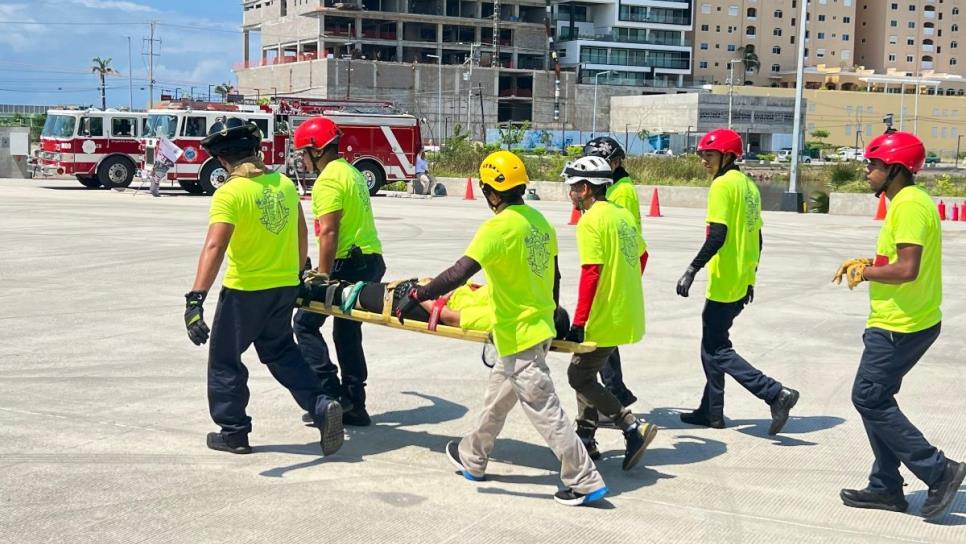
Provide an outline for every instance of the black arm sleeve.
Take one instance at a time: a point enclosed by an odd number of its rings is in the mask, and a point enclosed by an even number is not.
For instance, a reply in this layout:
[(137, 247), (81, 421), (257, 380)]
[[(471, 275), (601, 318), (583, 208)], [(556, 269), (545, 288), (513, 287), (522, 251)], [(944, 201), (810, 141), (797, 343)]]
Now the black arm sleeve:
[(704, 244), (692, 262), (690, 266), (696, 270), (703, 268), (712, 257), (714, 257), (723, 245), (727, 235), (727, 226), (719, 223), (709, 223), (709, 232)]
[(760, 255), (763, 250), (763, 234), (761, 230), (759, 230), (759, 251)]
[(558, 258), (556, 255), (554, 258), (554, 268), (555, 266), (554, 274), (553, 299), (556, 305), (559, 306), (559, 295), (560, 289), (561, 275), (559, 269), (559, 265)]
[(418, 300), (422, 301), (434, 299), (446, 294), (467, 282), (472, 276), (481, 270), (481, 265), (468, 256), (462, 256), (455, 264), (438, 275), (427, 285), (416, 290), (416, 295)]

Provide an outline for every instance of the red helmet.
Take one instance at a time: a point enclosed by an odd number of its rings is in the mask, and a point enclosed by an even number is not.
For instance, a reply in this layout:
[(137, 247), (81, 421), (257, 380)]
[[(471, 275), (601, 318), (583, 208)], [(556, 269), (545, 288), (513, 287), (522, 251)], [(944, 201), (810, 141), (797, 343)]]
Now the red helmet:
[(883, 133), (870, 141), (865, 150), (865, 159), (879, 159), (887, 165), (898, 164), (904, 167), (913, 173), (918, 172), (924, 165), (926, 154), (923, 142), (912, 133), (899, 131)]
[(311, 148), (321, 149), (332, 143), (337, 143), (341, 137), (342, 133), (333, 121), (323, 116), (315, 116), (306, 120), (297, 127), (294, 133), (293, 144), (296, 150)]
[(718, 151), (722, 153), (731, 153), (740, 158), (743, 152), (743, 147), (741, 137), (738, 133), (730, 129), (716, 129), (708, 132), (702, 137), (697, 146), (697, 151), (711, 150)]

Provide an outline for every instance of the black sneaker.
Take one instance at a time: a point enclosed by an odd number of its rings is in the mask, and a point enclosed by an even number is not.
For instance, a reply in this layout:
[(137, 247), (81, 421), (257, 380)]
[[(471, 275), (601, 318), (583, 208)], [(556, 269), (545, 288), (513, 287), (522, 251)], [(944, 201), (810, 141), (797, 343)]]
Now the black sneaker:
[(588, 494), (577, 493), (570, 488), (558, 491), (554, 496), (554, 500), (559, 503), (568, 506), (578, 506), (595, 502), (603, 498), (608, 493), (608, 488), (605, 486)]
[(206, 442), (209, 449), (237, 454), (248, 454), (252, 453), (252, 449), (249, 444), (247, 435), (225, 435), (220, 432), (212, 432), (207, 434)]
[(643, 422), (639, 422), (636, 426), (625, 432), (626, 451), (622, 467), (623, 470), (630, 470), (635, 466), (643, 455), (647, 447), (653, 440), (657, 433), (657, 427), (651, 423)]
[(949, 510), (961, 485), (966, 477), (966, 464), (948, 460), (942, 476), (939, 481), (929, 488), (927, 497), (921, 509), (922, 514), (928, 519), (941, 517)]
[(600, 459), (601, 455), (599, 450), (597, 441), (594, 438), (588, 439), (581, 438), (581, 442), (584, 446), (590, 459), (595, 461)]
[(717, 429), (721, 429), (725, 427), (725, 422), (723, 418), (717, 419), (712, 419), (703, 412), (699, 411), (680, 413), (680, 420), (684, 423), (692, 425), (703, 426)]
[(768, 431), (768, 435), (774, 435), (781, 431), (787, 421), (791, 409), (795, 406), (799, 399), (799, 392), (792, 389), (783, 387), (778, 396), (770, 405), (772, 417), (772, 422)]
[(477, 477), (468, 472), (462, 463), (459, 454), (459, 442), (454, 440), (447, 443), (445, 450), (448, 459), (458, 470), (464, 478), (470, 481), (482, 481), (484, 477)]
[(855, 508), (878, 509), (895, 512), (905, 512), (908, 508), (908, 504), (903, 494), (900, 492), (896, 494), (891, 494), (880, 492), (866, 488), (861, 490), (849, 489), (842, 489), (840, 493), (840, 497), (844, 505)]
[(324, 456), (332, 455), (338, 451), (342, 446), (344, 442), (344, 433), (343, 420), (344, 416), (341, 405), (337, 401), (331, 400), (326, 404), (322, 421), (319, 427), (320, 435), (320, 445)]
[(356, 407), (349, 411), (345, 411), (342, 416), (342, 424), (350, 426), (365, 427), (371, 425), (371, 419), (365, 407)]

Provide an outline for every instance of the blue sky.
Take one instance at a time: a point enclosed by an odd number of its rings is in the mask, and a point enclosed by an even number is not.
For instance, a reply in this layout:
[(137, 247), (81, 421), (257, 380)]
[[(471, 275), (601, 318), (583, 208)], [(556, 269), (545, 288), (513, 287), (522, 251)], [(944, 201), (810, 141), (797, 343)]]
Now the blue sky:
[[(159, 89), (179, 89), (186, 94), (194, 86), (196, 95), (207, 94), (208, 85), (236, 81), (231, 67), (242, 60), (241, 0), (0, 0), (0, 103), (49, 105), (70, 104), (99, 106), (98, 78), (90, 70), (93, 57), (113, 58), (111, 65), (122, 75), (108, 78), (107, 101), (109, 108), (129, 105), (129, 73), (134, 77), (134, 106), (143, 109), (147, 102), (147, 58), (141, 51), (147, 51), (148, 21), (157, 20), (156, 38), (161, 39), (160, 56), (155, 58), (155, 99), (159, 99)], [(128, 35), (131, 39), (133, 70), (128, 67)], [(253, 34), (252, 49), (257, 50), (257, 34)]]

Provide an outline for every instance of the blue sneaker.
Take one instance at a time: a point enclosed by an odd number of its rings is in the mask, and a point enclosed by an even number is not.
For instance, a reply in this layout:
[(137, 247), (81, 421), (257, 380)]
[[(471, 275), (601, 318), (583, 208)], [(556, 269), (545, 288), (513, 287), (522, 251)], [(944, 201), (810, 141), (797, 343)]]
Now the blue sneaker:
[(603, 498), (608, 493), (608, 488), (605, 486), (588, 494), (577, 493), (570, 488), (558, 491), (554, 496), (555, 501), (566, 506), (578, 506), (593, 503)]
[(476, 482), (485, 479), (482, 477), (477, 477), (471, 474), (463, 465), (460, 459), (458, 448), (458, 441), (449, 441), (446, 446), (446, 455), (450, 462), (455, 466), (465, 479)]

